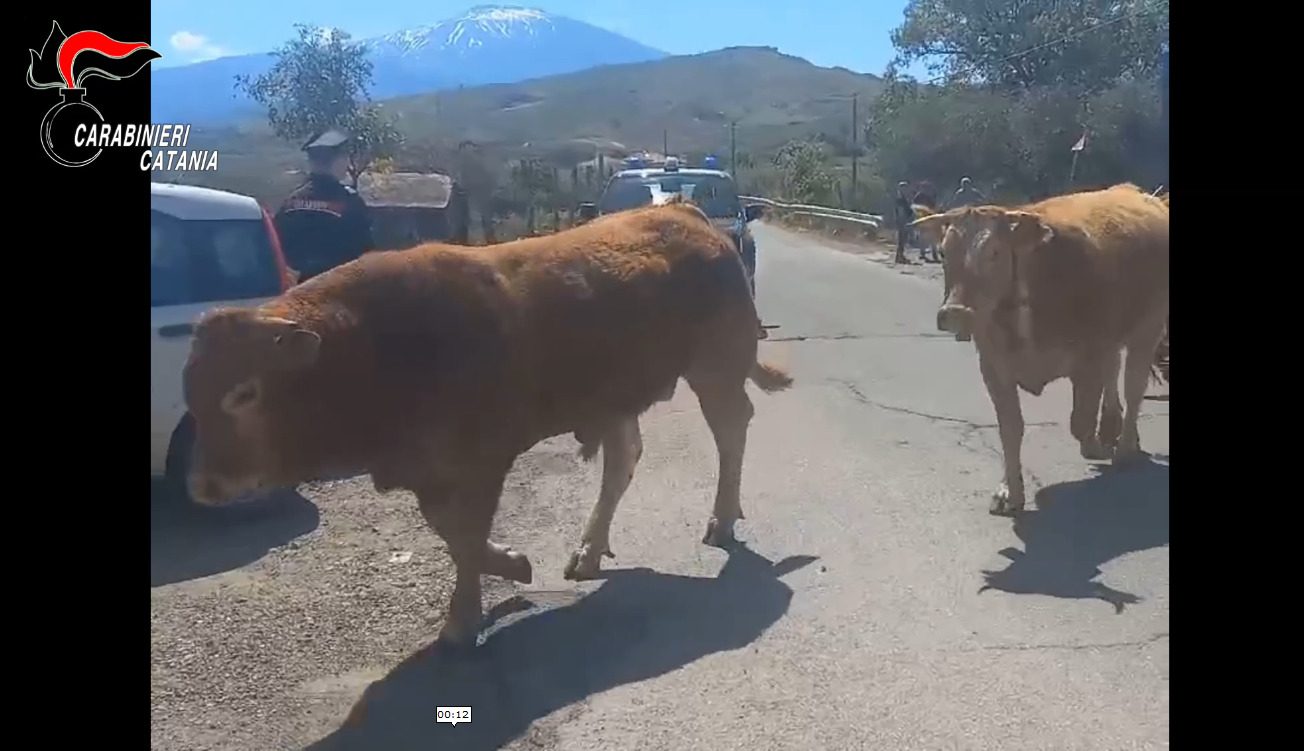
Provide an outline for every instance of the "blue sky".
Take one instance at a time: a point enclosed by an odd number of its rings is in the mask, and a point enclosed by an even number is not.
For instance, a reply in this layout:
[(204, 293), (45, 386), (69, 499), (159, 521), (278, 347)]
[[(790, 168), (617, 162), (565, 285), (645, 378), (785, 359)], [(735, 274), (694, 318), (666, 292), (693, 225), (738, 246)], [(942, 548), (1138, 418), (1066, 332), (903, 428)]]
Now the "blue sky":
[[(606, 28), (672, 54), (688, 54), (737, 45), (767, 45), (823, 66), (841, 66), (860, 72), (880, 74), (893, 55), (889, 32), (900, 23), (906, 0), (788, 0), (782, 3), (745, 0), (547, 0), (503, 4), (534, 7)], [(342, 28), (360, 39), (458, 16), (477, 0), (386, 0), (379, 2), (356, 0), (152, 0), (152, 45), (164, 56), (152, 66), (171, 66), (234, 53), (265, 52), (291, 38), (295, 22)]]

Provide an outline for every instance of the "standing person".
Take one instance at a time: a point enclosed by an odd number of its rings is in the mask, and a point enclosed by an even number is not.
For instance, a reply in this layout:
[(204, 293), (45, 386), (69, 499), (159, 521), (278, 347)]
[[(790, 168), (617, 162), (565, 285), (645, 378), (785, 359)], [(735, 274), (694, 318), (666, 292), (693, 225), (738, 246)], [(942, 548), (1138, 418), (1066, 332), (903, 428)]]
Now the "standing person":
[(374, 247), (367, 206), (355, 189), (342, 183), (348, 174), (350, 137), (341, 131), (330, 129), (309, 140), (302, 148), (308, 157), (309, 177), (283, 202), (274, 219), (288, 265), (299, 274), (299, 281), (303, 281), (356, 258)]
[(956, 208), (967, 206), (977, 205), (986, 200), (986, 197), (972, 185), (970, 178), (966, 176), (961, 179), (959, 188), (952, 198), (951, 205), (947, 208)]
[[(918, 219), (937, 212), (938, 204), (935, 190), (931, 183), (923, 182), (915, 194), (913, 200), (913, 210), (914, 218)], [(936, 246), (921, 244), (920, 249), (921, 262), (939, 262), (939, 254)]]
[(909, 225), (914, 219), (914, 211), (910, 201), (906, 194), (908, 183), (903, 181), (897, 184), (897, 193), (894, 203), (894, 217), (897, 227), (897, 244), (895, 262), (901, 264), (908, 263), (905, 254), (905, 249), (907, 238), (910, 233)]

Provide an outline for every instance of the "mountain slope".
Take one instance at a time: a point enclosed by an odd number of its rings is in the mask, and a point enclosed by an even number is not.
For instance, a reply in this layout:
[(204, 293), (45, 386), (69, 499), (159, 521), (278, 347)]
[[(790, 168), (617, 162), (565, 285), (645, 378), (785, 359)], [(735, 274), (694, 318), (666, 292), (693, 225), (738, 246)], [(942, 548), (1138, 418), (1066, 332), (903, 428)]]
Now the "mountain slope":
[[(464, 86), (511, 82), (581, 70), (595, 66), (661, 59), (665, 54), (619, 35), (579, 21), (533, 9), (510, 6), (475, 6), (456, 18), (363, 41), (373, 68), (372, 97), (385, 98)], [(234, 88), (235, 75), (258, 75), (270, 69), (275, 60), (269, 52), (216, 59), (192, 65), (152, 70), (153, 121), (222, 124), (258, 114), (255, 105)]]
[[(597, 143), (611, 156), (643, 149), (660, 152), (664, 130), (671, 151), (688, 156), (710, 150), (728, 159), (731, 119), (737, 119), (737, 151), (751, 154), (759, 165), (788, 139), (823, 134), (831, 144), (850, 142), (852, 92), (860, 94), (861, 118), (884, 84), (879, 78), (836, 68), (823, 68), (769, 48), (732, 48), (698, 55), (673, 57), (654, 62), (609, 66), (513, 84), (485, 86), (383, 101), (385, 112), (394, 117), (407, 142), (397, 161), (401, 169), (445, 168), (437, 156), (463, 140), (477, 141), (492, 164), (527, 155), (545, 157), (562, 167), (593, 156)], [(191, 135), (192, 148), (219, 148), (221, 155), (220, 172), (176, 175), (186, 181), (249, 193), (271, 201), (279, 201), (300, 177), (286, 171), (303, 166), (296, 145), (278, 141), (263, 123), (249, 122), (238, 127), (196, 128)]]
[(738, 148), (765, 152), (796, 136), (824, 133), (836, 140), (851, 136), (851, 94), (858, 93), (864, 106), (883, 89), (882, 79), (837, 68), (823, 68), (768, 47), (737, 47), (702, 54), (672, 57), (653, 62), (610, 66), (536, 80), (393, 99), (384, 104), (410, 138), (431, 135), (511, 146), (529, 142), (536, 151), (553, 142), (577, 139), (617, 142), (631, 149), (661, 150), (664, 133), (673, 152), (728, 149), (730, 121), (737, 120)]

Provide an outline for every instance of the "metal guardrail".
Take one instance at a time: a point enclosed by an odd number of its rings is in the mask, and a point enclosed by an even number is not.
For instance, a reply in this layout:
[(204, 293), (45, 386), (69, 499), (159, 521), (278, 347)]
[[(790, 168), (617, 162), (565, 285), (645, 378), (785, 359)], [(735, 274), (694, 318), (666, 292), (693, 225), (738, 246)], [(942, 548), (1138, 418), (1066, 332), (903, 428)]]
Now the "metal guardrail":
[(742, 202), (762, 205), (797, 214), (829, 219), (834, 219), (876, 227), (882, 226), (883, 220), (882, 216), (823, 206), (799, 204), (789, 204), (757, 196), (738, 196)]

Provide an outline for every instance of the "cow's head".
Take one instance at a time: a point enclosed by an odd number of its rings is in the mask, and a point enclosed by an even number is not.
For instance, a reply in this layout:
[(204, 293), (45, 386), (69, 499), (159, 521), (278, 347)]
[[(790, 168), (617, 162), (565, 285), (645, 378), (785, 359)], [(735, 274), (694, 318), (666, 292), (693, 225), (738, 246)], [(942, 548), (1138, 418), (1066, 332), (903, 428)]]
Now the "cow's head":
[(1050, 240), (1054, 231), (1035, 214), (992, 206), (961, 208), (923, 218), (912, 223), (924, 241), (938, 246), (944, 258), (944, 297), (937, 315), (938, 329), (955, 335), (958, 340), (969, 340), (977, 322), (987, 320), (1000, 302), (1015, 292), (1016, 259), (1030, 247)]
[(183, 374), (185, 401), (196, 427), (196, 439), (188, 481), (191, 496), (200, 504), (216, 505), (281, 482), (279, 461), (270, 439), (272, 416), (268, 403), (287, 393), (295, 378), (317, 361), (322, 337), (290, 320), (272, 317), (251, 309), (224, 309), (208, 313), (196, 327), (192, 349)]

